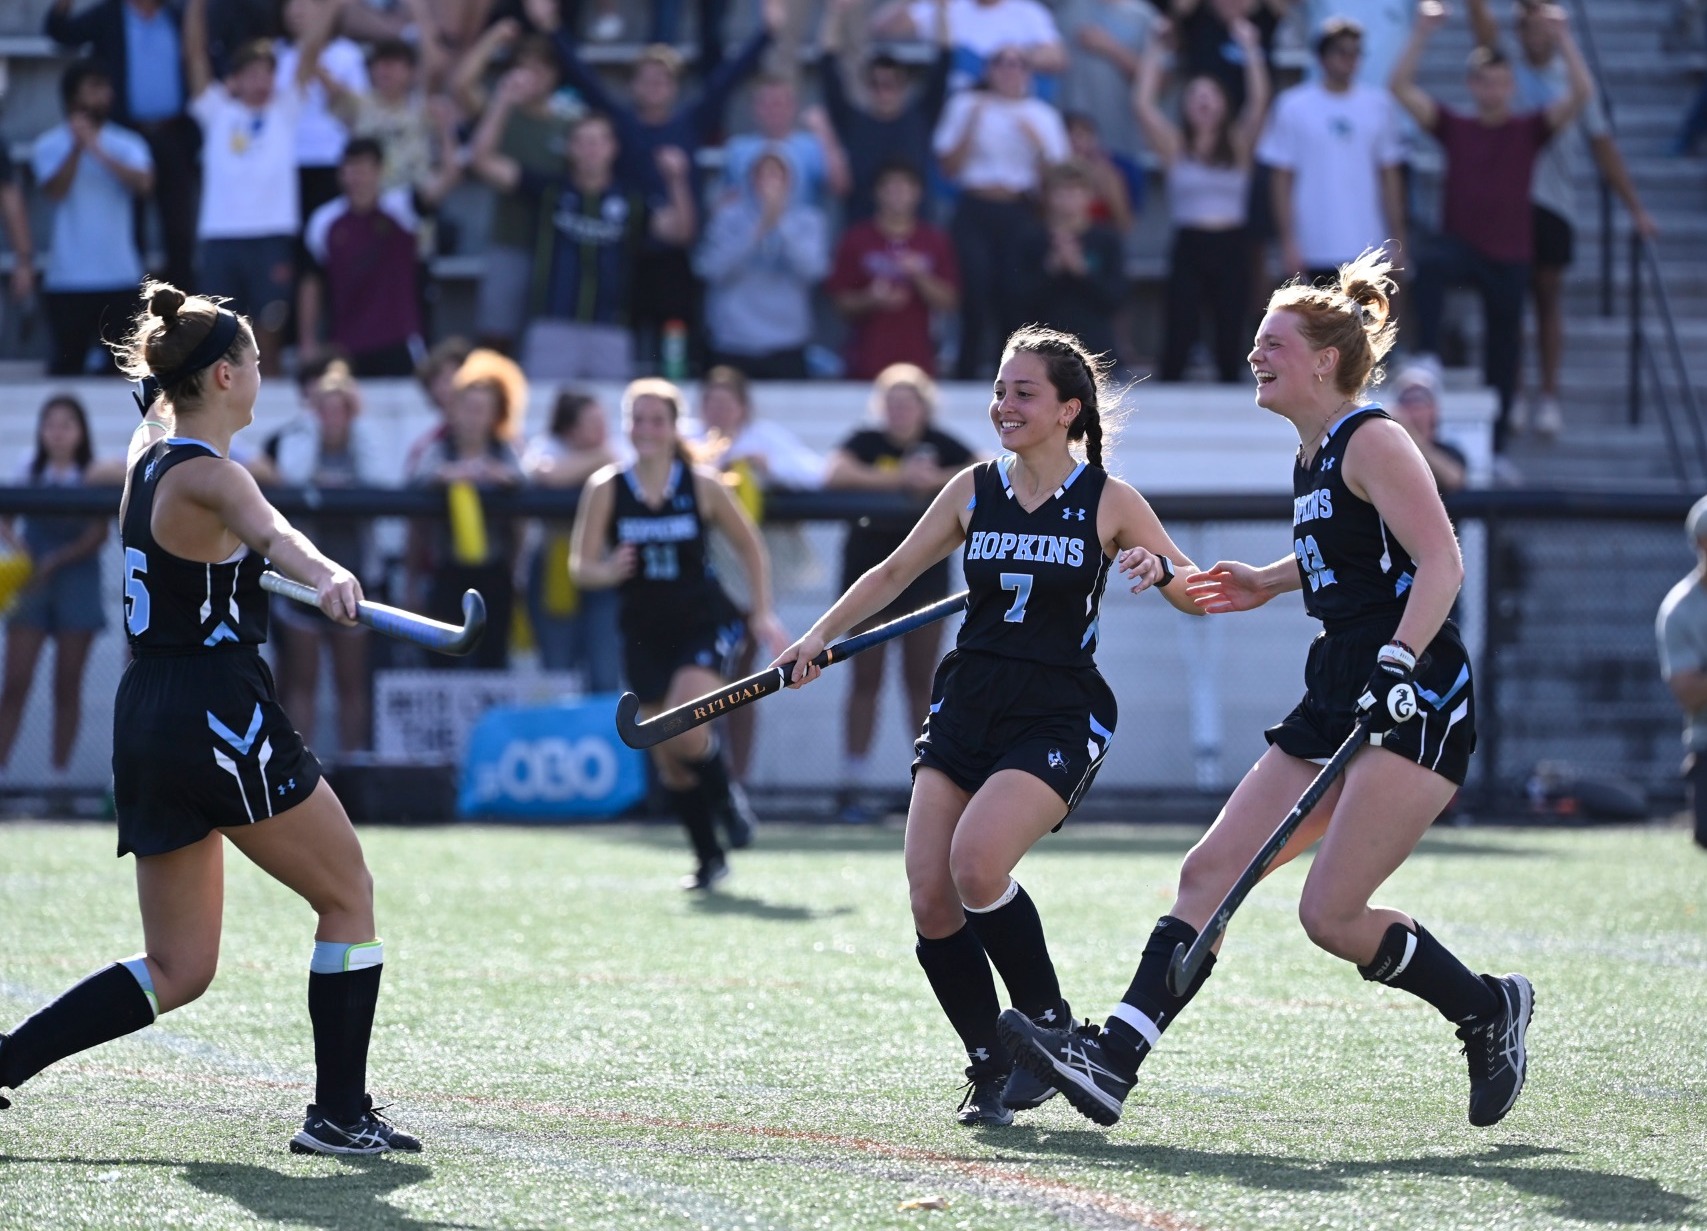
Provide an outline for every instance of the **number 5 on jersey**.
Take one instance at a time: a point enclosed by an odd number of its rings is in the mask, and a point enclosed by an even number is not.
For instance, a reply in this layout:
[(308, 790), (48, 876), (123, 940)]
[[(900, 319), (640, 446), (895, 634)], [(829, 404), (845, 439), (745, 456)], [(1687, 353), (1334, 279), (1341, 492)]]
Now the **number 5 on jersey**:
[(1296, 557), (1300, 561), (1308, 580), (1311, 591), (1315, 592), (1325, 587), (1336, 584), (1336, 578), (1332, 569), (1328, 568), (1313, 535), (1306, 535), (1300, 539), (1295, 539), (1294, 548)]
[(126, 628), (132, 636), (139, 636), (149, 628), (151, 614), (150, 597), (144, 580), (148, 567), (147, 557), (141, 549), (127, 546), (125, 553), (124, 595)]

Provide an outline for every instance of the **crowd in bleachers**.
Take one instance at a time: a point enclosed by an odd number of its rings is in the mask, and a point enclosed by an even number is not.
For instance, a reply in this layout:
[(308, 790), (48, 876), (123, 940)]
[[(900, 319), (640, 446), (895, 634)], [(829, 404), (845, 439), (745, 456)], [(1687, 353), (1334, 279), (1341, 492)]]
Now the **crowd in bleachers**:
[[(1438, 4), (1334, 0), (762, 0), (753, 12), (713, 0), (698, 5), (696, 54), (684, 57), (680, 0), (641, 6), (565, 0), (53, 0), (44, 31), (79, 56), (62, 74), (63, 121), (34, 140), (29, 189), (51, 202), (51, 233), (31, 239), (10, 169), (0, 205), (14, 251), (13, 294), (42, 293), (53, 374), (102, 367), (99, 338), (128, 307), (145, 265), (180, 285), (230, 296), (261, 330), (267, 368), (339, 354), (357, 376), (408, 375), (441, 333), (431, 269), (441, 254), (474, 258), (476, 341), (517, 358), (533, 379), (620, 379), (653, 370), (676, 378), (724, 364), (754, 379), (871, 376), (894, 361), (981, 381), (1001, 337), (1024, 320), (1055, 323), (1163, 379), (1239, 380), (1254, 306), (1279, 277), (1317, 277), (1369, 246), (1388, 245), (1415, 280), (1407, 348), (1437, 355), (1444, 288), (1468, 283), (1484, 298), (1488, 382), (1501, 393), (1502, 426), (1558, 431), (1559, 274), (1569, 262), (1578, 138), (1552, 139), (1580, 113), (1597, 163), (1648, 230), (1559, 7), (1521, 0), (1509, 40), (1481, 0), (1468, 13), (1484, 53), (1469, 66), (1474, 112), (1462, 114), (1419, 91), (1405, 49), (1439, 23)], [(1164, 216), (1172, 236), (1154, 340), (1133, 326), (1133, 229), (1147, 212)], [(1445, 154), (1444, 226), (1413, 243), (1405, 165), (1429, 134)], [(1543, 363), (1532, 417), (1516, 395), (1523, 308), (1533, 282)], [(630, 56), (623, 82), (601, 69), (600, 41), (641, 35), (660, 40)], [(1288, 29), (1300, 52), (1277, 66), (1277, 44)], [(752, 26), (726, 56), (723, 35)]]

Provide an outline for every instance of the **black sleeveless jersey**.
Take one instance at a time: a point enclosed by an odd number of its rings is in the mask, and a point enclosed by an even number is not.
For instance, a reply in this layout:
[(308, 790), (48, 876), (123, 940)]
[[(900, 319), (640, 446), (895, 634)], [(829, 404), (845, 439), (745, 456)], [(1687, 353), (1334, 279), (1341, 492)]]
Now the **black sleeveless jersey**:
[(1036, 511), (1025, 512), (1011, 486), (1007, 468), (1014, 459), (1009, 455), (975, 467), (974, 496), (962, 561), (970, 594), (967, 613), (956, 647), (1056, 666), (1093, 667), (1100, 602), (1110, 564), (1097, 537), (1097, 510), (1107, 475), (1103, 470), (1082, 463)]
[(610, 545), (633, 544), (637, 557), (635, 570), (620, 586), (623, 626), (694, 623), (699, 616), (720, 621), (731, 607), (707, 558), (705, 528), (697, 504), (693, 471), (681, 460), (674, 462), (659, 505), (655, 507), (645, 503), (633, 466), (621, 471), (614, 482), (615, 500), (609, 535)]
[(1301, 452), (1294, 468), (1294, 550), (1301, 576), (1306, 611), (1332, 631), (1347, 624), (1385, 617), (1396, 623), (1404, 608), (1416, 566), (1371, 503), (1354, 496), (1343, 480), (1343, 458), (1351, 438), (1360, 427), (1376, 418), (1389, 418), (1379, 406), (1373, 405), (1355, 409), (1335, 424), (1310, 467), (1304, 466)]
[(222, 456), (210, 445), (195, 439), (173, 437), (158, 441), (139, 458), (130, 475), (128, 501), (121, 526), (125, 627), (131, 647), (139, 656), (155, 652), (178, 653), (260, 645), (268, 635), (268, 601), (259, 581), (267, 562), (244, 546), (228, 560), (215, 564), (196, 562), (169, 553), (156, 542), (150, 526), (158, 481), (175, 465), (194, 458)]

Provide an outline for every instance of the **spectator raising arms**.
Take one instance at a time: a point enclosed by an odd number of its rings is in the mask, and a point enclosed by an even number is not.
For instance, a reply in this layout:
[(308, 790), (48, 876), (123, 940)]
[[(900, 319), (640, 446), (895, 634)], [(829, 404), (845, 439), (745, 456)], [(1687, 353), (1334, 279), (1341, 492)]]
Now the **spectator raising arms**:
[(947, 0), (937, 0), (932, 27), (937, 43), (937, 54), (920, 89), (909, 96), (907, 68), (887, 52), (873, 56), (865, 65), (865, 101), (863, 107), (850, 98), (844, 83), (840, 58), (849, 18), (859, 8), (861, 0), (827, 0), (819, 41), (818, 79), (830, 121), (846, 155), (851, 186), (843, 205), (843, 220), (850, 225), (870, 218), (878, 208), (875, 198), (877, 181), (884, 169), (897, 162), (912, 168), (916, 179), (923, 184), (932, 167), (931, 138), (945, 103), (952, 56), (948, 41)]
[(1494, 437), (1495, 451), (1504, 449), (1514, 404), (1520, 363), (1524, 307), (1534, 249), (1531, 188), (1534, 166), (1545, 145), (1574, 119), (1592, 95), (1592, 80), (1561, 9), (1551, 6), (1545, 18), (1555, 24), (1569, 75), (1569, 92), (1541, 111), (1514, 113), (1515, 80), (1509, 59), (1495, 48), (1477, 47), (1470, 53), (1468, 74), (1475, 115), (1465, 116), (1440, 103), (1415, 84), (1416, 69), (1429, 39), (1447, 18), (1439, 0), (1422, 0), (1412, 37), (1394, 70), (1390, 87), (1401, 104), (1441, 145), (1446, 159), (1441, 233), (1421, 248), (1414, 285), (1419, 352), (1437, 356), (1447, 288), (1468, 282), (1479, 290), (1484, 306), (1484, 377), (1500, 398)]
[(1134, 106), (1139, 122), (1165, 171), (1170, 218), (1175, 229), (1169, 264), (1161, 380), (1183, 380), (1206, 310), (1213, 322), (1212, 354), (1218, 380), (1236, 384), (1245, 374), (1246, 310), (1252, 278), (1252, 251), (1246, 223), (1254, 154), (1267, 103), (1269, 80), (1254, 26), (1238, 20), (1231, 30), (1240, 49), (1246, 78), (1243, 107), (1235, 114), (1219, 79), (1205, 73), (1188, 78), (1182, 92), (1182, 122), (1177, 126), (1157, 105), (1163, 71), (1161, 49), (1154, 43), (1145, 53), (1134, 93)]
[[(197, 199), (202, 175), (197, 161), (200, 138), (185, 106), (194, 89), (186, 90), (180, 22), (184, 5), (166, 0), (101, 0), (73, 15), (74, 0), (54, 0), (45, 20), (45, 34), (63, 45), (87, 48), (88, 55), (102, 66), (113, 87), (112, 117), (123, 127), (142, 136), (147, 143), (155, 173), (152, 196), (156, 204), (167, 279), (179, 285), (191, 283), (197, 235)], [(145, 251), (145, 210), (136, 207), (131, 214), (137, 250)]]
[(540, 175), (498, 149), (508, 112), (525, 98), (530, 85), (515, 71), (505, 78), (475, 137), (472, 162), (479, 175), (503, 193), (521, 191), (539, 200), (537, 254), (533, 276), (533, 309), (522, 347), (524, 368), (535, 378), (625, 380), (633, 370), (633, 346), (629, 330), (639, 244), (648, 235), (670, 243), (689, 243), (696, 228), (687, 157), (675, 146), (658, 149), (656, 175), (665, 184), (663, 196), (649, 189), (656, 180), (636, 181), (617, 177), (618, 145), (610, 119), (592, 112), (576, 121), (569, 133), (567, 174)]
[[(149, 148), (140, 136), (107, 121), (115, 93), (106, 71), (96, 60), (81, 60), (69, 65), (61, 76), (60, 91), (66, 119), (37, 138), (32, 153), (34, 175), (44, 194), (54, 205), (49, 260), (44, 279), (44, 296), (52, 334), (51, 375), (83, 375), (93, 350), (99, 349), (101, 371), (112, 371), (111, 357), (101, 343), (104, 326), (117, 326), (132, 313), (143, 269), (131, 224), (132, 198), (147, 196), (155, 178)], [(26, 231), (23, 267), (29, 269)]]
[(1072, 129), (1074, 112), (1089, 118), (1093, 131), (1099, 133), (1107, 149), (1120, 158), (1132, 160), (1143, 154), (1143, 141), (1130, 107), (1131, 86), (1136, 77), (1142, 52), (1155, 35), (1160, 16), (1148, 0), (1063, 0), (1055, 5), (1055, 14), (1070, 53), (1070, 69), (1062, 75), (1060, 104)]
[[(1036, 73), (1059, 73), (1067, 67), (1066, 51), (1051, 11), (1036, 0), (947, 0), (948, 38), (955, 52), (956, 74), (950, 85), (957, 90), (972, 86), (987, 73), (989, 60), (1005, 47), (1017, 50), (1027, 68)], [(935, 29), (937, 0), (896, 0), (873, 15), (872, 32), (887, 38), (923, 38)]]
[[(50, 637), (55, 643), (50, 783), (64, 782), (79, 730), (84, 670), (94, 636), (105, 626), (98, 552), (108, 538), (108, 520), (31, 515), (17, 537), (9, 524), (0, 523), (0, 536), (29, 556), (32, 573), (6, 626), (3, 687), (0, 691), (0, 778), (4, 772), (19, 730), (41, 649)], [(92, 481), (118, 483), (123, 474), (103, 475), (95, 471), (86, 413), (78, 399), (63, 393), (49, 398), (39, 414), (34, 454), (19, 482), (30, 487), (80, 487)]]
[(1028, 317), (1063, 332), (1076, 334), (1090, 354), (1112, 356), (1115, 350), (1114, 320), (1124, 305), (1127, 287), (1122, 239), (1111, 227), (1094, 221), (1091, 212), (1095, 189), (1089, 170), (1074, 161), (1051, 166), (1045, 177), (1042, 228), (1036, 234), (1035, 261), (1027, 263), (1035, 272)]
[(960, 349), (956, 377), (970, 381), (989, 369), (990, 354), (1025, 320), (1026, 241), (1034, 229), (1033, 207), (1046, 167), (1068, 157), (1069, 145), (1062, 118), (1052, 106), (1034, 97), (1025, 51), (1017, 46), (1000, 49), (987, 61), (989, 87), (957, 94), (951, 99), (933, 142), (943, 170), (961, 191), (951, 228), (962, 278)]
[(738, 191), (750, 182), (751, 169), (759, 157), (768, 152), (784, 154), (793, 170), (793, 201), (824, 209), (832, 196), (845, 196), (849, 185), (847, 161), (823, 109), (814, 107), (801, 114), (794, 80), (784, 77), (763, 77), (756, 83), (753, 93), (753, 115), (758, 132), (732, 136), (724, 145), (725, 187)]
[(1272, 207), (1285, 275), (1303, 274), (1310, 283), (1335, 280), (1340, 265), (1352, 261), (1365, 250), (1387, 246), (1393, 258), (1403, 248), (1405, 229), (1403, 170), (1405, 151), (1397, 111), (1387, 90), (1359, 83), (1357, 73), (1364, 45), (1360, 26), (1337, 18), (1321, 28), (1314, 48), (1320, 71), (1315, 79), (1281, 92), (1256, 154), (1271, 170)]
[[(1575, 186), (1581, 179), (1581, 153), (1584, 136), (1600, 174), (1627, 206), (1637, 233), (1652, 239), (1659, 229), (1644, 207), (1615, 141), (1604, 105), (1593, 89), (1573, 130), (1559, 132), (1537, 159), (1531, 189), (1534, 240), (1531, 282), (1536, 311), (1539, 388), (1530, 405), (1515, 401), (1508, 426), (1519, 431), (1531, 418), (1538, 433), (1555, 437), (1563, 426), (1559, 401), (1564, 325), (1564, 275), (1573, 258), (1578, 202)], [(1564, 25), (1553, 17), (1551, 4), (1520, 0), (1516, 23), (1520, 56), (1512, 63), (1519, 111), (1541, 111), (1570, 93), (1570, 72), (1559, 42)], [(1469, 12), (1478, 43), (1496, 46), (1499, 32), (1485, 0), (1470, 0)]]
[(850, 224), (838, 241), (833, 270), (825, 288), (850, 325), (845, 351), (847, 379), (870, 380), (892, 364), (905, 363), (934, 375), (936, 348), (931, 327), (933, 313), (953, 311), (958, 301), (958, 271), (951, 242), (940, 229), (919, 219), (924, 187), (920, 174), (910, 162), (895, 162), (880, 170), (875, 182), (876, 215), (870, 220)]
[[(562, 78), (556, 52), (551, 40), (538, 34), (518, 39), (520, 27), (513, 21), (500, 21), (487, 30), (460, 63), (453, 79), (453, 98), (470, 115), (484, 114), (492, 101), (481, 83), (491, 62), (502, 48), (513, 49), (512, 66), (503, 81), (511, 81), (515, 100), (507, 109), (498, 140), (498, 152), (533, 173), (547, 177), (561, 171), (572, 116), (554, 102)], [(484, 344), (507, 353), (514, 351), (526, 325), (536, 241), (539, 233), (539, 200), (521, 192), (497, 193), (477, 296), (478, 339)]]
[(455, 159), (445, 158), (439, 180), (418, 191), (407, 188), (382, 189), (384, 152), (375, 140), (359, 136), (346, 145), (339, 170), (343, 194), (314, 211), (304, 239), (320, 275), (302, 301), (306, 309), (299, 320), (298, 353), (311, 356), (318, 347), (317, 331), (322, 294), (329, 304), (328, 341), (347, 356), (355, 375), (365, 377), (411, 376), (424, 349), (418, 276), (418, 209), (433, 209), (459, 177)]
[(794, 172), (785, 155), (767, 151), (753, 164), (747, 188), (716, 207), (709, 221), (705, 238), (694, 259), (694, 270), (707, 282), (706, 319), (714, 363), (729, 365), (752, 379), (806, 379), (805, 349), (813, 330), (812, 287), (829, 272), (828, 223), (822, 211), (794, 199)]
[(278, 83), (276, 52), (268, 42), (252, 42), (234, 52), (227, 81), (217, 82), (207, 48), (207, 0), (188, 0), (183, 23), (184, 70), (191, 94), (191, 111), (203, 130), (204, 182), (198, 231), (201, 239), (200, 283), (232, 298), (231, 311), (249, 315), (257, 336), (263, 372), (277, 373), (281, 333), (290, 309), (296, 238), (301, 225), (296, 152), (296, 134), (305, 92), (338, 13), (338, 0), (294, 0), (306, 13), (295, 74)]
[[(1293, 0), (1169, 0), (1167, 16), (1171, 17), (1180, 64), (1177, 70), (1182, 80), (1205, 75), (1220, 83), (1232, 111), (1241, 111), (1245, 106), (1251, 58), (1256, 55), (1273, 74), (1269, 63), (1276, 31)], [(1248, 23), (1254, 35), (1255, 53), (1251, 48), (1252, 41), (1237, 31), (1241, 23)]]

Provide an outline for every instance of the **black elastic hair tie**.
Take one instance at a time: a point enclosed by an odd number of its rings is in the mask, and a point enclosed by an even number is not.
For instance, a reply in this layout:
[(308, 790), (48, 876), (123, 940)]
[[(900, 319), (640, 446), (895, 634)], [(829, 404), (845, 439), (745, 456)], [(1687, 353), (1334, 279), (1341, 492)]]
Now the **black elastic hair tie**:
[(166, 388), (172, 387), (216, 362), (228, 352), (241, 326), (238, 317), (228, 309), (218, 308), (214, 325), (180, 366), (165, 373), (151, 373), (139, 382), (140, 388), (133, 396), (144, 418)]

